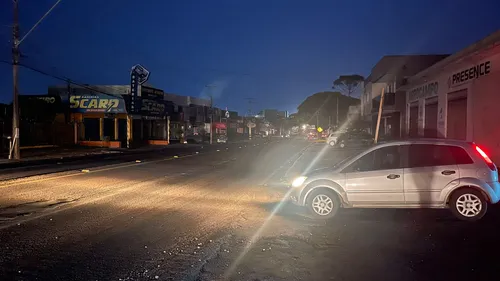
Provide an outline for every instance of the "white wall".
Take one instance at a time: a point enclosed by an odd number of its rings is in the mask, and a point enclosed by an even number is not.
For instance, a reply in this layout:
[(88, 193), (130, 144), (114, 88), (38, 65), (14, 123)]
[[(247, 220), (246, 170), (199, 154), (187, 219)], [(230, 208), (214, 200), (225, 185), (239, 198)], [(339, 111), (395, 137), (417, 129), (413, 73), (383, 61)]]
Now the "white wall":
[[(407, 91), (407, 107), (406, 130), (408, 134), (409, 124), (409, 106), (415, 99), (410, 96), (410, 92), (420, 87), (434, 83), (438, 83), (438, 89), (436, 93), (427, 95), (423, 94), (417, 99), (419, 104), (419, 133), (423, 134), (425, 114), (425, 99), (434, 96), (438, 96), (438, 118), (437, 123), (438, 133), (446, 138), (447, 134), (447, 116), (448, 94), (456, 91), (467, 90), (467, 141), (477, 141), (474, 135), (475, 127), (479, 127), (484, 121), (483, 116), (489, 116), (487, 120), (494, 119), (497, 123), (500, 119), (500, 82), (491, 82), (494, 81), (500, 81), (500, 46), (496, 46), (478, 52), (450, 64), (442, 69), (441, 72), (428, 76), (426, 80), (421, 80)], [(461, 73), (481, 64), (489, 61), (489, 73), (479, 77), (475, 77), (466, 81), (453, 83), (453, 76)], [(498, 137), (498, 147), (500, 152), (500, 134)], [(462, 78), (467, 77), (463, 73)], [(484, 86), (486, 82), (489, 86)], [(483, 106), (483, 110), (479, 109)]]

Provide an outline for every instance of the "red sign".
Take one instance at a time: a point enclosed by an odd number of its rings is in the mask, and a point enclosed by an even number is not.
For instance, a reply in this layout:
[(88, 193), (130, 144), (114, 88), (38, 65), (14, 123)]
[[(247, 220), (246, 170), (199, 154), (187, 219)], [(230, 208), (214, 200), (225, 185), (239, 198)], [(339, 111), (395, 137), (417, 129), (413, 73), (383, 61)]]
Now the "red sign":
[(216, 129), (226, 129), (226, 124), (224, 123), (218, 122), (214, 122), (214, 125)]

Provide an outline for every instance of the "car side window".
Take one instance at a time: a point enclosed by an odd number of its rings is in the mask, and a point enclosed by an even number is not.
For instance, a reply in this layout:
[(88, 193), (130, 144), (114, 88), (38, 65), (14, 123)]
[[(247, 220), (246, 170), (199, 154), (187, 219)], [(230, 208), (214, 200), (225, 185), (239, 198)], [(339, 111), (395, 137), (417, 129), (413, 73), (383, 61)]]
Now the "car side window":
[(425, 167), (440, 166), (451, 165), (455, 165), (456, 161), (453, 152), (457, 153), (454, 146), (443, 145), (421, 144), (413, 144), (415, 145), (410, 145), (408, 155), (408, 168)]
[(383, 147), (375, 150), (363, 156), (354, 162), (342, 172), (362, 172), (382, 170), (393, 169), (401, 168), (401, 157), (400, 146), (395, 145), (393, 146)]
[(458, 165), (470, 164), (474, 163), (470, 156), (469, 155), (463, 148), (456, 146), (450, 146), (451, 152), (455, 160)]

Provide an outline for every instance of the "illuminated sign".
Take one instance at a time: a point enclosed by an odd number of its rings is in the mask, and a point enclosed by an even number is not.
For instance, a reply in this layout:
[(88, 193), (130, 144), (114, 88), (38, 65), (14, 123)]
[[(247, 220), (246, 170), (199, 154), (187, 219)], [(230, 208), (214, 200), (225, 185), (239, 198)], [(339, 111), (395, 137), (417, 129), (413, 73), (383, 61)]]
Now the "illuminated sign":
[(71, 95), (69, 99), (70, 106), (71, 112), (90, 113), (126, 113), (124, 100), (119, 97), (114, 98), (109, 95), (91, 94), (93, 95)]

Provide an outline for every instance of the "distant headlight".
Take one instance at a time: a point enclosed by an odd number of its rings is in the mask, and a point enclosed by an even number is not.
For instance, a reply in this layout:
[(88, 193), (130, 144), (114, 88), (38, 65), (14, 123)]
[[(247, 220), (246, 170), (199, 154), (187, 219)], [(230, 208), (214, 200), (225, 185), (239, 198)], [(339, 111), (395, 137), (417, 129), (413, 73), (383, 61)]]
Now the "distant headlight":
[(300, 176), (293, 180), (292, 185), (292, 187), (299, 187), (304, 183), (307, 178), (307, 177), (304, 176)]

